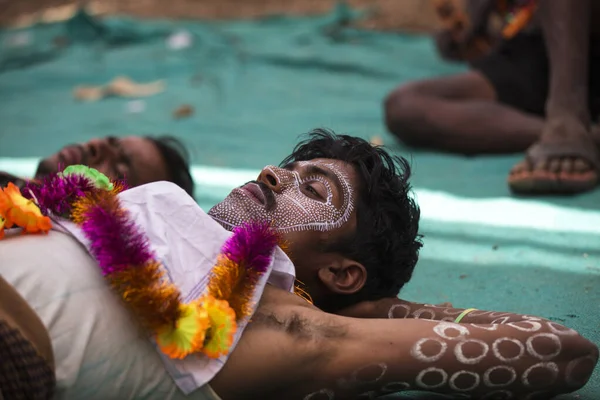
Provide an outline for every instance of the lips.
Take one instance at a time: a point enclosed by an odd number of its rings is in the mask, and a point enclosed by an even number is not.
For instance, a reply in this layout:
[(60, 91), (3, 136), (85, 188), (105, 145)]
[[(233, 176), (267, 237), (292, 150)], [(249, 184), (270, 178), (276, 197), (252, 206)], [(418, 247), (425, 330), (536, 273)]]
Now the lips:
[(248, 183), (239, 189), (254, 201), (259, 204), (265, 206), (267, 202), (267, 199), (261, 187), (256, 183)]

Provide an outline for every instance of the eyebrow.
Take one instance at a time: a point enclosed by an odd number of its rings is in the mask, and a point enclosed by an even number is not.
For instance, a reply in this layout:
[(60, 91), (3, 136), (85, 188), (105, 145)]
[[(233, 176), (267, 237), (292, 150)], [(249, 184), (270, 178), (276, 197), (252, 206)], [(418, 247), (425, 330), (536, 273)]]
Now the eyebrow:
[[(334, 172), (327, 168), (323, 168), (314, 164), (312, 164), (303, 168), (302, 172), (307, 175), (320, 175), (325, 177), (331, 181), (333, 181), (335, 186), (340, 190), (342, 189), (342, 185), (340, 181), (338, 176)], [(295, 162), (286, 166), (291, 170), (299, 164)]]

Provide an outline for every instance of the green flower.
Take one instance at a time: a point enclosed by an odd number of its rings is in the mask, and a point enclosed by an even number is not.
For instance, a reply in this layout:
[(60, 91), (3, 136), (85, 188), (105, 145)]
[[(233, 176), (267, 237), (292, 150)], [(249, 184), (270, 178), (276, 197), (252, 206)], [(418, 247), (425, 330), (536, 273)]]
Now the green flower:
[(113, 190), (114, 186), (108, 177), (99, 171), (93, 168), (88, 167), (84, 165), (73, 165), (63, 169), (65, 170), (61, 173), (65, 176), (72, 175), (81, 175), (89, 179), (93, 184), (96, 188), (108, 191)]

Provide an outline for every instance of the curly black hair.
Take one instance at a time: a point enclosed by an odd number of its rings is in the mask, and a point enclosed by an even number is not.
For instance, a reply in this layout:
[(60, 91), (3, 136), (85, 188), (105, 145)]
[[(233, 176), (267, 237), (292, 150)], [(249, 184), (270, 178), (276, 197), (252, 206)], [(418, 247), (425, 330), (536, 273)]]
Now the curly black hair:
[(420, 211), (412, 196), (409, 181), (411, 169), (407, 160), (401, 157), (391, 155), (381, 147), (372, 145), (363, 139), (346, 135), (339, 135), (327, 129), (316, 129), (308, 133), (308, 138), (298, 144), (290, 155), (281, 162), (282, 166), (298, 161), (306, 161), (318, 158), (329, 158), (349, 163), (355, 168), (359, 181), (356, 209), (357, 225), (355, 232), (332, 243), (328, 243), (325, 251), (339, 253), (362, 264), (367, 269), (367, 279), (364, 288), (352, 299), (347, 299), (346, 304), (364, 300), (375, 300), (386, 297), (397, 296), (401, 288), (410, 280), (418, 258), (419, 250), (422, 246), (421, 237), (418, 232), (419, 227)]

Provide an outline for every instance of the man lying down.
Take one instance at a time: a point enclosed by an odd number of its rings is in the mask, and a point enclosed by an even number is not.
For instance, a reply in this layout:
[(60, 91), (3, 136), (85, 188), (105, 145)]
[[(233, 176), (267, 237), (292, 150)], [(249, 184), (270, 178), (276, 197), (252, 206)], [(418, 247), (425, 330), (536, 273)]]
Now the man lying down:
[(421, 246), (418, 234), (419, 211), (410, 196), (408, 164), (357, 138), (316, 130), (281, 165), (265, 167), (256, 181), (242, 186), (205, 214), (183, 190), (168, 182), (153, 183), (119, 192), (121, 186), (84, 167), (70, 167), (43, 187), (27, 186), (21, 194), (35, 201), (43, 213), (52, 213), (50, 221), (9, 187), (0, 202), (5, 228), (19, 225), (29, 232), (52, 230), (46, 235), (20, 235), (18, 229), (6, 229), (0, 248), (0, 399), (332, 399), (373, 398), (393, 391), (418, 390), (476, 399), (544, 399), (581, 388), (588, 381), (598, 360), (598, 348), (573, 330), (542, 318), (515, 314), (414, 304), (395, 298), (401, 287), (409, 281)]

